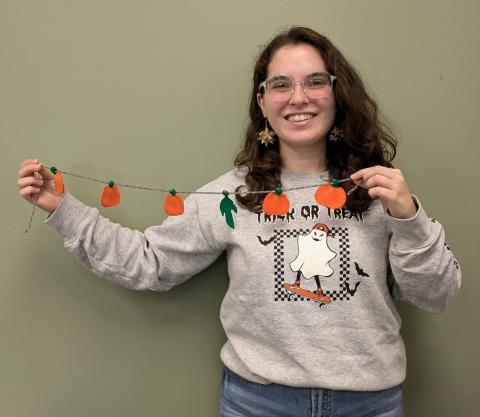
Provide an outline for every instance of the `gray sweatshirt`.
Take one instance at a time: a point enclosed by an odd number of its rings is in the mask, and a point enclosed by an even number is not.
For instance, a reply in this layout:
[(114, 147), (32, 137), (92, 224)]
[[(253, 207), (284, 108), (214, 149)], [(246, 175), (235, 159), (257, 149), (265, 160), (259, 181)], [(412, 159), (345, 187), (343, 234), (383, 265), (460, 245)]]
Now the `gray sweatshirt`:
[[(313, 185), (307, 189), (287, 191), (291, 211), (286, 216), (270, 216), (242, 209), (231, 194), (239, 210), (220, 213), (221, 195), (191, 194), (185, 200), (184, 215), (169, 217), (160, 225), (149, 227), (144, 232), (128, 229), (101, 216), (96, 208), (86, 206), (67, 193), (58, 207), (45, 221), (62, 235), (66, 249), (74, 254), (88, 269), (114, 283), (131, 289), (165, 291), (185, 281), (214, 262), (226, 250), (230, 283), (221, 305), (220, 319), (228, 339), (221, 351), (221, 359), (225, 366), (248, 380), (262, 384), (277, 383), (298, 387), (370, 391), (390, 388), (403, 382), (406, 374), (405, 347), (400, 333), (401, 321), (392, 297), (406, 301), (432, 313), (441, 313), (458, 293), (461, 282), (461, 270), (445, 239), (444, 229), (438, 221), (427, 216), (417, 197), (413, 196), (418, 208), (416, 215), (408, 220), (390, 217), (379, 200), (373, 201), (368, 210), (359, 213), (344, 209), (329, 209), (315, 203), (315, 185), (328, 179), (328, 174), (299, 174), (283, 169), (282, 184), (284, 188)], [(197, 191), (234, 191), (237, 186), (244, 183), (244, 171), (233, 169)], [(323, 302), (285, 288), (284, 284), (294, 284), (299, 279), (299, 289), (314, 292), (320, 285), (329, 302)], [(227, 224), (226, 219), (231, 214), (234, 228)]]

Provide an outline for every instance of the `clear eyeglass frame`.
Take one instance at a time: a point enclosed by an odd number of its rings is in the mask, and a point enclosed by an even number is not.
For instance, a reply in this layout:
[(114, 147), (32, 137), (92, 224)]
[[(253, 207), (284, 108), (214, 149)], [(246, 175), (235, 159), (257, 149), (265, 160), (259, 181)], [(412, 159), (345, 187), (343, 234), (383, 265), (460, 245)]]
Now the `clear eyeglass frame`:
[[(285, 75), (276, 75), (272, 77), (261, 82), (258, 89), (259, 93), (262, 93), (262, 90), (267, 93), (267, 85), (271, 82), (277, 80), (290, 80), (291, 84), (290, 83), (289, 93), (287, 97), (287, 91), (282, 92), (281, 99), (286, 101), (291, 99), (295, 88), (297, 84), (300, 84), (305, 95), (309, 98), (318, 98), (311, 92), (315, 91), (322, 92), (326, 91), (323, 88), (319, 89), (312, 89), (305, 85), (305, 81), (309, 78), (315, 76), (327, 75), (330, 81), (328, 88), (327, 86), (329, 92), (333, 87), (334, 81), (338, 78), (334, 75), (332, 75), (327, 72), (315, 72), (308, 74), (304, 75), (300, 81), (295, 81), (291, 76)], [(320, 96), (324, 95), (324, 93), (318, 95)]]

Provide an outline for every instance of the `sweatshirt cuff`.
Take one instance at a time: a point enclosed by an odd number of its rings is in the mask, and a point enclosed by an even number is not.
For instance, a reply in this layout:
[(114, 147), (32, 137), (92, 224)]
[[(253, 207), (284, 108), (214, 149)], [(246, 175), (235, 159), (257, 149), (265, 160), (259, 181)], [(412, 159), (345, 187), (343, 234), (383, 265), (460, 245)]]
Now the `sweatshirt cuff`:
[(65, 192), (64, 196), (56, 210), (48, 215), (44, 222), (45, 223), (57, 231), (63, 237), (65, 241), (70, 241), (76, 238), (78, 234), (79, 226), (93, 209), (94, 212), (96, 209), (87, 206), (75, 198), (67, 192)]
[(393, 217), (386, 211), (385, 214), (387, 219), (387, 223), (389, 228), (399, 244), (399, 246), (404, 248), (419, 247), (429, 242), (432, 236), (434, 226), (432, 222), (428, 217), (417, 197), (412, 194), (413, 199), (418, 207), (416, 214), (412, 217), (407, 219), (401, 219)]

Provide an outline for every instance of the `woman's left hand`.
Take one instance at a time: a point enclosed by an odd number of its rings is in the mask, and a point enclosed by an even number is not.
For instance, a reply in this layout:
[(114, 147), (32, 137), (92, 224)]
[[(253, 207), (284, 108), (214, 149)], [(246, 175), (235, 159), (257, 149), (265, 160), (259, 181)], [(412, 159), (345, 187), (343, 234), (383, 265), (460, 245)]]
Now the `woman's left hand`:
[(401, 170), (394, 168), (389, 168), (377, 165), (377, 166), (361, 169), (350, 176), (351, 180), (360, 187), (368, 189), (368, 193), (372, 199), (379, 198), (391, 216), (402, 219), (406, 219), (416, 216), (417, 208)]

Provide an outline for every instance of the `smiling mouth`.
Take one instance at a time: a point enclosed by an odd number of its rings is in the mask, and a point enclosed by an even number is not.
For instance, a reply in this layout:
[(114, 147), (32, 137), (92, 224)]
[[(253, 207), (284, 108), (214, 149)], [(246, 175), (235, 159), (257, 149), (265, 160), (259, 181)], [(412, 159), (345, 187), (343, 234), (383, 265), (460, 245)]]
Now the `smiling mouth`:
[(315, 114), (310, 113), (306, 113), (304, 114), (295, 114), (289, 115), (285, 117), (286, 120), (292, 122), (299, 122), (311, 119), (317, 115)]

